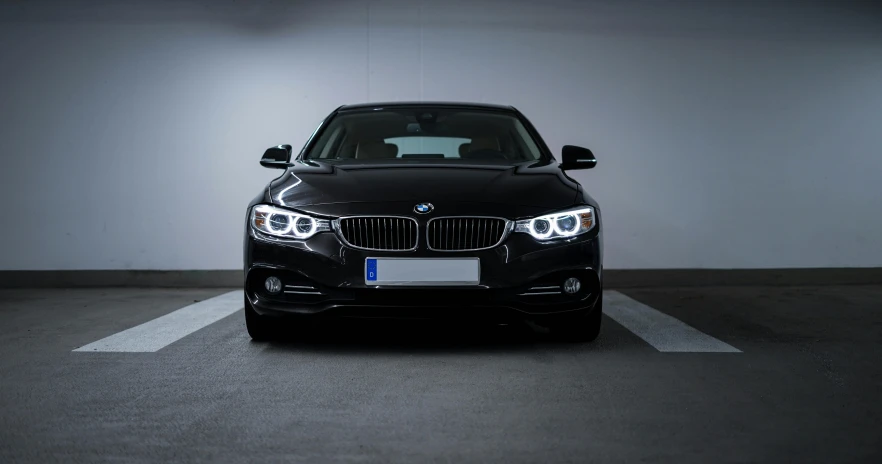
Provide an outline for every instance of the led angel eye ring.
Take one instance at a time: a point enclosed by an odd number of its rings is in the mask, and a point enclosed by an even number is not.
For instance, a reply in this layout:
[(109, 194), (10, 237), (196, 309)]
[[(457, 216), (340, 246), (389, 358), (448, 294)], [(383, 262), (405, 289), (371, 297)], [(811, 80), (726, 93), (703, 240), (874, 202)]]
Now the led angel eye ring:
[(530, 221), (529, 225), (532, 233), (535, 237), (540, 238), (546, 238), (551, 236), (553, 232), (553, 228), (548, 219), (542, 218), (538, 218)]

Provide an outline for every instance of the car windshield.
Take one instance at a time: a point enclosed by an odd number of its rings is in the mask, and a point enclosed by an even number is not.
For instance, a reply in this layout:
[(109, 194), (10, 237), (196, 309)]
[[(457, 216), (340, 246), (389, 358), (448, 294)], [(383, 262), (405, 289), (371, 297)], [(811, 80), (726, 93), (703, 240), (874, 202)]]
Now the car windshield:
[(535, 161), (542, 158), (540, 149), (526, 128), (514, 113), (481, 109), (457, 108), (402, 107), (343, 111), (336, 115), (321, 132), (303, 158), (327, 161), (355, 160), (359, 161), (406, 162), (425, 160), (435, 162), (447, 160), (479, 160), (483, 162), (512, 163)]

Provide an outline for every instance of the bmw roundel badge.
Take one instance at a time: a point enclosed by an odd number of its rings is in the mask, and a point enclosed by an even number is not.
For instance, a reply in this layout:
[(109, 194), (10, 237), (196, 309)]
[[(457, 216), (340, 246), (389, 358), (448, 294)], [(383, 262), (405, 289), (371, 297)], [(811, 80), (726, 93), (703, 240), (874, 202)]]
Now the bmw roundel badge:
[(430, 203), (420, 203), (416, 205), (415, 204), (414, 211), (417, 213), (421, 214), (425, 214), (429, 213), (434, 210), (434, 206)]

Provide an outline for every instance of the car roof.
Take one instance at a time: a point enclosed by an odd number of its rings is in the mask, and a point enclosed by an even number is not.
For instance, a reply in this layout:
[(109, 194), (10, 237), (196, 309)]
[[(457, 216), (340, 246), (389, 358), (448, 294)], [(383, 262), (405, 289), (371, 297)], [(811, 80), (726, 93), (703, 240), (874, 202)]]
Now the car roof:
[(465, 102), (439, 101), (400, 101), (396, 102), (372, 102), (344, 105), (340, 106), (336, 111), (360, 110), (378, 108), (412, 107), (465, 108), (510, 111), (516, 111), (514, 107), (504, 105), (487, 103)]

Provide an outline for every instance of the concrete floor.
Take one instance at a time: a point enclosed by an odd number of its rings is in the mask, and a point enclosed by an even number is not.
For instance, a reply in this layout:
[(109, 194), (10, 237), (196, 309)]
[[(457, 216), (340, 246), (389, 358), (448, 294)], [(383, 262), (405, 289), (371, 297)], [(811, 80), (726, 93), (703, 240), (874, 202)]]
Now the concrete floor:
[(223, 292), (217, 289), (168, 290), (144, 289), (2, 290), (0, 299), (0, 462), (406, 462), (554, 462), (801, 463), (882, 462), (882, 286), (811, 288), (754, 287), (626, 290), (622, 292), (742, 351), (738, 353), (663, 353), (608, 317), (598, 342), (582, 346), (548, 343), (511, 328), (459, 328), (420, 324), (348, 324), (322, 328), (307, 339), (261, 344), (249, 341), (241, 310), (152, 353), (87, 353), (72, 350)]

